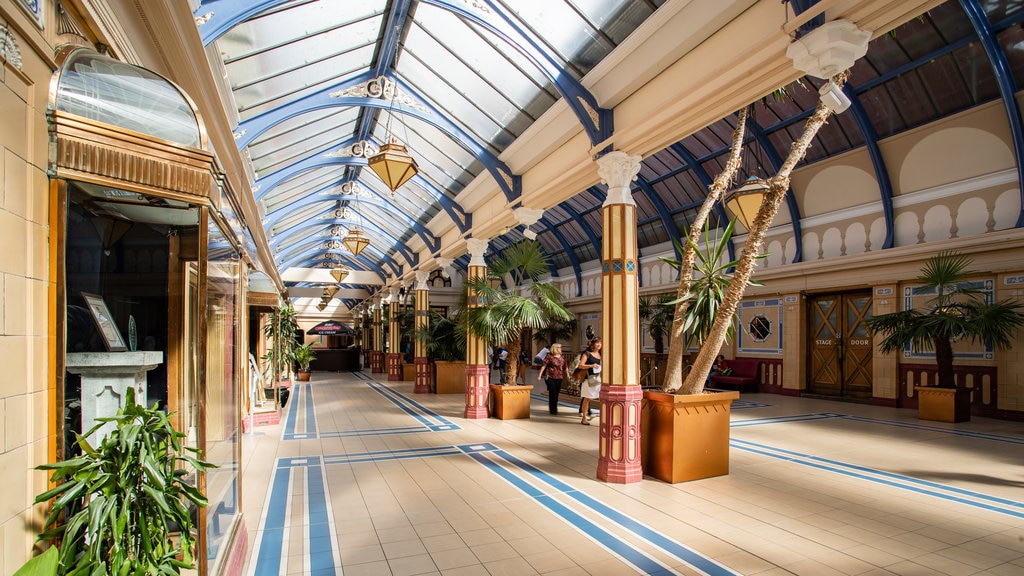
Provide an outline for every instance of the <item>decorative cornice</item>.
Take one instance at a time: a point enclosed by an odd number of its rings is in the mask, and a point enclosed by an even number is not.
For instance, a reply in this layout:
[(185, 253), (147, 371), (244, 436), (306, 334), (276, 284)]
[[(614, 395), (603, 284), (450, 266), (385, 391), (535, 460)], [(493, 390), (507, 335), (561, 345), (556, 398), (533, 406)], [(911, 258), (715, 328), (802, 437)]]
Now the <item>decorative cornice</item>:
[(348, 88), (330, 93), (329, 96), (333, 98), (353, 97), (362, 98), (374, 98), (391, 101), (404, 107), (412, 108), (429, 114), (427, 108), (421, 104), (407, 93), (399, 89), (394, 81), (384, 75)]

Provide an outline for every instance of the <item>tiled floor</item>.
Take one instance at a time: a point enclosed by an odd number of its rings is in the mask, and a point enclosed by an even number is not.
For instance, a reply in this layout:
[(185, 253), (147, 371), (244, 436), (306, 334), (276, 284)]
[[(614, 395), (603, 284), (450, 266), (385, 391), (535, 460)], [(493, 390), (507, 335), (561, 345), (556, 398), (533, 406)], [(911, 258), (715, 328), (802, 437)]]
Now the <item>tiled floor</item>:
[(599, 426), (580, 426), (574, 403), (564, 402), (560, 416), (548, 415), (547, 398), (535, 393), (531, 420), (463, 420), (463, 395), (416, 395), (410, 382), (388, 382), (365, 373), (343, 374), (315, 373), (311, 384), (297, 386), (280, 425), (261, 427), (244, 439), (243, 494), (251, 554), (245, 574), (446, 575), (801, 574), (1024, 575), (1024, 423), (979, 419), (956, 425), (918, 421), (913, 411), (771, 395), (744, 394), (733, 407), (731, 469), (728, 476), (672, 485), (651, 479), (625, 486), (596, 481)]

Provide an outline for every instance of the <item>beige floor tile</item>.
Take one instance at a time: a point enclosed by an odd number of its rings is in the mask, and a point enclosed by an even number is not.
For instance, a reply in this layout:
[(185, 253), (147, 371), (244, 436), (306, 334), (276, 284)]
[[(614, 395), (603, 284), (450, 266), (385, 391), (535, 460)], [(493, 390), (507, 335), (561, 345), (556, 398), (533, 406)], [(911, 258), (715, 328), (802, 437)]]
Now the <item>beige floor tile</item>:
[[(566, 508), (680, 574), (695, 574), (695, 569), (569, 496), (581, 493), (742, 575), (807, 574), (811, 575), (1024, 574), (1024, 520), (773, 456), (733, 449), (728, 476), (672, 485), (649, 479), (625, 486), (596, 481), (598, 429), (573, 425), (572, 414), (550, 418), (539, 401), (529, 421), (465, 420), (460, 395), (413, 395), (411, 383), (383, 383), (460, 427), (455, 431), (389, 434), (384, 431), (417, 423), (412, 417), (350, 374), (318, 374), (314, 384), (318, 432), (381, 430), (381, 434), (282, 441), (283, 424), (260, 427), (260, 436), (243, 436), (243, 511), (252, 551), (264, 534), (262, 521), (278, 457), (336, 455), (491, 443), (570, 487), (567, 495), (492, 454), (494, 463)], [(453, 456), (326, 464), (325, 474), (337, 539), (334, 545), (347, 575), (443, 575), (552, 574), (561, 576), (634, 574), (635, 569), (563, 518), (471, 457)], [(911, 411), (799, 398), (745, 394), (743, 400), (762, 402), (766, 407), (733, 410), (734, 421), (813, 413), (837, 413), (879, 419), (878, 423), (839, 418), (733, 428), (732, 437), (777, 449), (925, 480), (1020, 502), (1019, 488), (1004, 480), (1019, 476), (1019, 460), (1009, 456), (1007, 444), (952, 434), (938, 428), (1024, 437), (1024, 424), (980, 419), (952, 426), (921, 423)], [(323, 528), (305, 525), (305, 468), (293, 471), (287, 573), (299, 574), (306, 559), (305, 531)], [(952, 457), (957, 459), (965, 473), (948, 468)], [(249, 559), (245, 574), (250, 574), (255, 559)]]

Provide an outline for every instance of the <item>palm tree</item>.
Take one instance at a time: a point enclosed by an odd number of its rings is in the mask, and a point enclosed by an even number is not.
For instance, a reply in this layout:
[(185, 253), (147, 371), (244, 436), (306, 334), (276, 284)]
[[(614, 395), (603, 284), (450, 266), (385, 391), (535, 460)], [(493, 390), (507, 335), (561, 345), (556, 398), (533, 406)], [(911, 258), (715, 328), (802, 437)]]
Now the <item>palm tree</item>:
[(537, 242), (524, 240), (509, 247), (489, 263), (487, 277), (469, 279), (464, 283), (469, 292), (481, 298), (483, 305), (469, 308), (463, 301), (460, 317), (464, 319), (468, 332), (489, 342), (507, 345), (509, 351), (505, 385), (515, 385), (521, 346), (520, 337), (524, 328), (540, 329), (555, 321), (568, 321), (574, 317), (562, 303), (564, 296), (554, 284), (539, 280), (549, 269), (548, 259)]
[(577, 318), (573, 317), (567, 320), (550, 320), (547, 326), (533, 330), (533, 341), (536, 343), (549, 348), (553, 343), (561, 341), (569, 341), (576, 332), (578, 325)]
[(967, 280), (973, 273), (967, 270), (971, 259), (954, 251), (942, 251), (928, 260), (917, 279), (922, 285), (913, 289), (914, 294), (935, 294), (921, 310), (911, 309), (873, 317), (865, 321), (870, 332), (886, 335), (879, 346), (883, 353), (897, 352), (909, 344), (916, 352), (930, 347), (934, 350), (938, 374), (937, 386), (947, 388), (956, 388), (953, 367), (953, 341), (965, 339), (975, 342), (987, 342), (999, 349), (1008, 349), (1014, 344), (1014, 330), (1024, 324), (1023, 305), (1015, 301), (985, 302), (984, 292), (972, 286)]
[(670, 332), (675, 310), (675, 298), (670, 294), (660, 294), (656, 296), (648, 296), (640, 298), (638, 313), (640, 320), (648, 324), (648, 333), (653, 340), (656, 355), (664, 353), (664, 339)]
[[(709, 223), (706, 219), (704, 227), (705, 242), (703, 248), (699, 247), (693, 237), (687, 237), (686, 241), (695, 255), (693, 271), (697, 277), (691, 283), (689, 293), (681, 299), (672, 299), (667, 303), (675, 305), (681, 301), (688, 303), (682, 318), (682, 326), (685, 336), (685, 345), (688, 347), (692, 341), (700, 347), (708, 337), (718, 316), (733, 276), (731, 272), (738, 264), (738, 260), (723, 262), (723, 256), (727, 249), (734, 230), (735, 220), (731, 221), (722, 232), (716, 228), (712, 234)], [(734, 321), (729, 323), (726, 330), (726, 341), (733, 337), (738, 319), (738, 312), (734, 310), (732, 316)], [(661, 259), (677, 269), (683, 265), (681, 261), (665, 257)], [(748, 278), (746, 286), (764, 286), (759, 282)], [(682, 254), (683, 250), (676, 240), (676, 251)], [(767, 254), (757, 254), (754, 259), (764, 259)]]

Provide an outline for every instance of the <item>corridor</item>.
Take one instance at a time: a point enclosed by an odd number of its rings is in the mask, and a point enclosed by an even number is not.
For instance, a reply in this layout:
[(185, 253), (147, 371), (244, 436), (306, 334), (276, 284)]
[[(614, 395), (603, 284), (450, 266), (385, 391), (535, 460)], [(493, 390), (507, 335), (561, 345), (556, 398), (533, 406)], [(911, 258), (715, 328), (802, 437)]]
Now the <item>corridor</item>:
[(1020, 575), (1024, 568), (1024, 424), (979, 418), (957, 425), (918, 421), (913, 411), (764, 394), (745, 394), (733, 406), (730, 475), (672, 486), (652, 479), (629, 485), (608, 484), (595, 480), (599, 426), (580, 426), (575, 403), (563, 400), (560, 415), (548, 415), (546, 398), (535, 390), (531, 420), (464, 420), (462, 395), (414, 395), (412, 382), (391, 382), (359, 373), (315, 373), (311, 383), (297, 383), (280, 425), (259, 427), (243, 440), (243, 501), (249, 539), (246, 575), (443, 575), (804, 574), (880, 574)]

